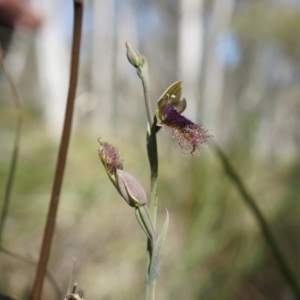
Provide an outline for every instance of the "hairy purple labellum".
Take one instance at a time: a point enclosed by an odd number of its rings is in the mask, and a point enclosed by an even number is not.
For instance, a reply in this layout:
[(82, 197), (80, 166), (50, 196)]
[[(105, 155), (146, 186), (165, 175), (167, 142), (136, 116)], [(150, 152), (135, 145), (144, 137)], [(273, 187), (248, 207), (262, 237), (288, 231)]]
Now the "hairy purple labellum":
[(172, 130), (173, 134), (173, 137), (176, 137), (180, 146), (182, 150), (189, 151), (191, 154), (196, 156), (200, 154), (201, 149), (207, 140), (213, 136), (207, 135), (205, 130), (199, 125), (194, 123), (177, 112), (176, 106), (168, 106), (162, 111), (164, 118), (159, 124), (163, 129), (168, 130)]
[(106, 142), (103, 142), (99, 140), (101, 147), (99, 151), (99, 155), (102, 162), (105, 166), (108, 172), (112, 175), (116, 175), (116, 172), (118, 169), (121, 170), (123, 169), (123, 161), (120, 155), (120, 153), (115, 147), (110, 144)]

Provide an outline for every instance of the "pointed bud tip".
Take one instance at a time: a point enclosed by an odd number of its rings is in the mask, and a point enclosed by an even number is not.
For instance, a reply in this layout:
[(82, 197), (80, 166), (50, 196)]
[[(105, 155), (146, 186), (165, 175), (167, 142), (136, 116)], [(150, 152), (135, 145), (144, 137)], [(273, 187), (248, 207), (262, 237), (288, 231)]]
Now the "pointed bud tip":
[(125, 46), (126, 44), (127, 52), (127, 56), (128, 60), (134, 67), (139, 68), (143, 67), (143, 66), (145, 62), (145, 57), (139, 53), (139, 51), (127, 41), (126, 40)]

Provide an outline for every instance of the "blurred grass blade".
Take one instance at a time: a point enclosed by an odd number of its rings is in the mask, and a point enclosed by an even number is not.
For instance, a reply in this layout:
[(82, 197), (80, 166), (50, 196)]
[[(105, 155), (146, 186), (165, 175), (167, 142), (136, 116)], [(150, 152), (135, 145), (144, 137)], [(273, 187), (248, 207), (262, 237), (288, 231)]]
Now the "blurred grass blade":
[(151, 282), (155, 281), (159, 273), (162, 260), (163, 256), (164, 247), (168, 231), (169, 221), (169, 214), (167, 210), (166, 211), (166, 218), (163, 226), (159, 236), (156, 242), (156, 243), (151, 260), (151, 261), (148, 278), (147, 277), (147, 282)]
[[(4, 201), (1, 213), (0, 224), (0, 251), (14, 258), (31, 265), (36, 265), (36, 263), (29, 260), (22, 256), (15, 253), (9, 251), (4, 248), (2, 244), (3, 233), (5, 225), (5, 221), (7, 216), (15, 175), (17, 164), (19, 152), (19, 148), (21, 135), (23, 116), (21, 105), (17, 90), (14, 82), (3, 61), (3, 52), (0, 46), (0, 58), (2, 65), (4, 73), (8, 81), (11, 90), (12, 96), (13, 101), (18, 113), (16, 128), (15, 133), (15, 137), (13, 149), (11, 161), (8, 178), (5, 190)], [(46, 274), (55, 292), (57, 298), (60, 298), (62, 294), (54, 278), (47, 269)]]
[[(1, 246), (0, 249), (0, 251), (7, 255), (20, 261), (21, 262), (34, 266), (36, 266), (36, 262), (34, 262), (18, 254), (7, 250)], [(60, 299), (62, 295), (62, 293), (53, 275), (47, 269), (46, 274), (46, 275), (49, 281), (52, 286), (55, 293), (57, 299)]]
[(6, 186), (5, 191), (4, 201), (1, 214), (0, 225), (0, 245), (2, 245), (2, 240), (5, 223), (6, 218), (8, 213), (9, 204), (14, 180), (18, 157), (21, 132), (22, 122), (22, 117), (21, 112), (18, 117), (16, 130), (15, 131), (15, 138), (13, 151), (11, 161), (8, 178)]
[(2, 49), (0, 46), (0, 58), (2, 65), (3, 70), (6, 77), (8, 81), (11, 91), (14, 104), (18, 113), (16, 128), (15, 133), (15, 137), (12, 155), (11, 161), (8, 178), (5, 190), (4, 201), (1, 213), (0, 224), (0, 246), (2, 245), (2, 241), (5, 222), (8, 212), (9, 205), (11, 193), (13, 185), (17, 163), (19, 151), (20, 138), (21, 134), (22, 120), (22, 112), (20, 103), (17, 91), (14, 83), (12, 78), (9, 73), (6, 69), (3, 59), (4, 54)]
[(215, 148), (217, 155), (221, 161), (223, 165), (224, 169), (228, 176), (232, 181), (234, 183), (240, 194), (252, 212), (258, 223), (260, 227), (264, 237), (274, 256), (274, 257), (282, 271), (282, 274), (286, 279), (294, 293), (297, 299), (300, 299), (300, 287), (295, 273), (288, 262), (275, 238), (267, 221), (264, 217), (262, 213), (256, 204), (257, 202), (250, 194), (246, 188), (241, 178), (235, 170), (226, 156), (220, 148), (215, 144)]

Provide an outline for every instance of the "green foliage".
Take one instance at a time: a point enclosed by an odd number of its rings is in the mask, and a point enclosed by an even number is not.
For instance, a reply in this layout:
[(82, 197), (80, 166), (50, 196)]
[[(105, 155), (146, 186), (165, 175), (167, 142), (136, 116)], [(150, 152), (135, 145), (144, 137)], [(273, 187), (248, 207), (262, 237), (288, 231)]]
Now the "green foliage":
[[(199, 160), (183, 154), (159, 134), (161, 166), (161, 179), (159, 187), (160, 198), (165, 200), (159, 213), (159, 223), (163, 222), (164, 207), (168, 207), (172, 217), (157, 292), (157, 299), (231, 299), (236, 295), (271, 295), (272, 299), (280, 299), (285, 290), (280, 287), (286, 285), (261, 236), (257, 224), (241, 200), (212, 151), (204, 150)], [(136, 225), (130, 207), (120, 204), (119, 196), (110, 183), (97, 156), (90, 153), (97, 143), (97, 137), (81, 129), (74, 132), (63, 188), (52, 260), (49, 266), (62, 290), (66, 285), (72, 258), (76, 256), (80, 264), (77, 280), (85, 283), (84, 288), (92, 299), (97, 296), (130, 299), (139, 298), (142, 294), (142, 288), (131, 289), (132, 286), (143, 286), (144, 254), (143, 232)], [(20, 161), (13, 193), (7, 228), (4, 233), (4, 246), (30, 258), (39, 244), (49, 199), (49, 190), (54, 169), (57, 144), (46, 134), (39, 120), (31, 120), (32, 127), (25, 122), (20, 153)], [(249, 188), (260, 200), (259, 204), (269, 221), (289, 258), (296, 259), (297, 251), (296, 239), (299, 226), (299, 194), (298, 178), (300, 163), (291, 161), (287, 164), (281, 161), (267, 162), (255, 156), (234, 156), (231, 161), (238, 168)], [(9, 275), (1, 272), (0, 281), (7, 286), (14, 287), (15, 295), (20, 295), (28, 282), (15, 286), (13, 279), (26, 271), (33, 275), (33, 268), (0, 253), (0, 268), (10, 270)], [(128, 169), (136, 170), (138, 163), (139, 177), (143, 185), (147, 187), (148, 171), (147, 162), (143, 159), (145, 149), (125, 140), (117, 142), (126, 145), (123, 152)], [(5, 183), (9, 161), (1, 159), (1, 184)], [(36, 164), (44, 171), (28, 179), (25, 175), (33, 172)], [(189, 183), (188, 187), (182, 184), (182, 178)], [(45, 287), (52, 294), (50, 285)], [(275, 289), (273, 282), (279, 282)]]

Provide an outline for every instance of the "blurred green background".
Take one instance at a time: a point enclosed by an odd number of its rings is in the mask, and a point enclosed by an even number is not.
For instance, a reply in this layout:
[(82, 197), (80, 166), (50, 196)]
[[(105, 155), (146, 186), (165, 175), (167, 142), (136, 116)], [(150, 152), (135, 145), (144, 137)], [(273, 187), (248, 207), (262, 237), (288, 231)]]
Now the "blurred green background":
[[(299, 279), (300, 275), (300, 154), (300, 100), (300, 1), (217, 0), (159, 1), (153, 2), (146, 0), (106, 1), (86, 0), (79, 81), (73, 130), (61, 196), (55, 234), (48, 268), (62, 293), (66, 292), (73, 259), (77, 260), (76, 280), (85, 293), (85, 299), (143, 299), (146, 259), (146, 239), (135, 218), (134, 212), (120, 197), (110, 182), (98, 157), (98, 136), (115, 145), (122, 153), (125, 169), (141, 182), (148, 194), (150, 189), (150, 175), (145, 146), (146, 116), (141, 85), (135, 71), (127, 61), (124, 42), (128, 40), (147, 57), (150, 69), (153, 110), (159, 97), (173, 81), (183, 80), (183, 96), (187, 98), (188, 107), (184, 115), (206, 127), (214, 137), (198, 158), (183, 154), (169, 132), (158, 132), (159, 170), (159, 194), (158, 227), (162, 227), (166, 207), (170, 214), (170, 227), (162, 266), (157, 285), (157, 299), (287, 299), (296, 299), (264, 239), (257, 222), (223, 168), (212, 144), (217, 143), (226, 153), (260, 208)], [(23, 122), (18, 163), (1, 246), (34, 262), (38, 259), (53, 180), (67, 93), (69, 68), (72, 15), (72, 1), (32, 1), (30, 10), (42, 20), (35, 31), (29, 26), (0, 27), (1, 43), (7, 51), (4, 62), (17, 87), (23, 108)], [(0, 154), (1, 209), (12, 155), (17, 117), (7, 79), (1, 67), (0, 72)], [(36, 267), (2, 252), (0, 256), (0, 292), (25, 300), (34, 278)], [(43, 299), (57, 299), (53, 286), (46, 278)]]

